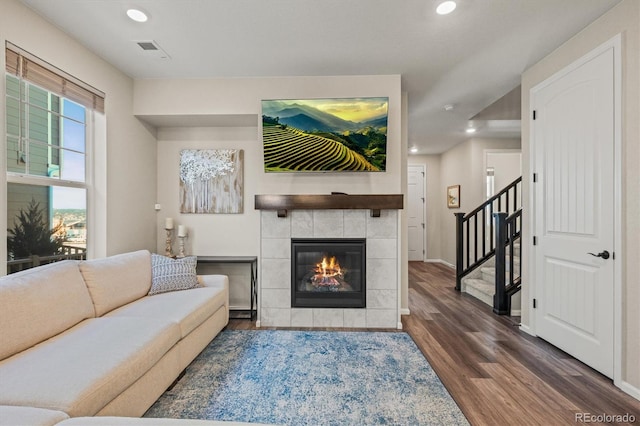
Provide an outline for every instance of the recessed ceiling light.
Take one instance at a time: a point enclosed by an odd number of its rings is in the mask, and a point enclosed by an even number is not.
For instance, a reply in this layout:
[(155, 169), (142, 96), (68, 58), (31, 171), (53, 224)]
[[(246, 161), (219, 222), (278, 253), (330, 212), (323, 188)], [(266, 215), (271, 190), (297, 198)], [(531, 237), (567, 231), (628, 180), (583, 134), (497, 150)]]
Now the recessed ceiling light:
[(450, 13), (454, 11), (456, 7), (456, 5), (455, 1), (448, 0), (441, 3), (440, 3), (436, 9), (436, 12), (441, 15), (445, 15)]
[(415, 147), (412, 147), (410, 150), (411, 153), (417, 153), (418, 151), (419, 150)]
[(128, 9), (126, 13), (129, 18), (137, 22), (145, 22), (148, 20), (148, 16), (142, 11), (138, 9)]
[(468, 134), (474, 133), (476, 132), (476, 128), (471, 127), (466, 129), (466, 133), (470, 133)]

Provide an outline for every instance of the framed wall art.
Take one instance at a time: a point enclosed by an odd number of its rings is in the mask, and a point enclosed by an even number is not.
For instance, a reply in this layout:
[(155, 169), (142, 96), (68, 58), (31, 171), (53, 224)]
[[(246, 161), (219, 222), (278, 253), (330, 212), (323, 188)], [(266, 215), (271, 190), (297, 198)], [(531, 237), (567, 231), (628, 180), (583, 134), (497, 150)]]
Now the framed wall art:
[(208, 149), (196, 150), (188, 149), (180, 151), (180, 213), (243, 213), (243, 151), (230, 149)]
[(265, 172), (321, 173), (334, 172), (382, 172), (386, 171), (387, 145), (387, 131), (389, 99), (385, 97), (363, 98), (291, 99), (262, 100), (262, 132)]
[(460, 185), (447, 186), (447, 208), (460, 208)]

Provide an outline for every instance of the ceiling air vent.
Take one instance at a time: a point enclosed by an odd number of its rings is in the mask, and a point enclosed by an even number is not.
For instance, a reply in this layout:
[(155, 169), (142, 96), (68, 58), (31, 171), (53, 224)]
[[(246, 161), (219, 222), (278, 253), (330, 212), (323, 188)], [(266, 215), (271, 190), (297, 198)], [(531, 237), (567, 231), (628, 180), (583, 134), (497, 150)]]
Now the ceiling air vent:
[(153, 40), (134, 41), (141, 48), (144, 55), (164, 59), (168, 59), (171, 57)]
[(158, 46), (155, 45), (153, 41), (149, 41), (145, 42), (146, 41), (139, 41), (141, 42), (137, 42), (137, 43), (142, 49), (146, 51), (155, 50), (159, 50)]

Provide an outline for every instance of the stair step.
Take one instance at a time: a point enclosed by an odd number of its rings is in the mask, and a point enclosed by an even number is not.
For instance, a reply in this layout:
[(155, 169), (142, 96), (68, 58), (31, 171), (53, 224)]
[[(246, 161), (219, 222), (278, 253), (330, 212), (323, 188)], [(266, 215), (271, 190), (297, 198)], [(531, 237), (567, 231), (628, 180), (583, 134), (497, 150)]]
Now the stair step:
[(470, 295), (478, 299), (489, 306), (493, 306), (493, 296), (495, 292), (495, 285), (492, 283), (481, 279), (469, 278), (465, 278), (465, 292)]
[[(492, 282), (495, 283), (495, 267), (491, 266), (493, 267), (484, 267), (480, 268), (482, 279), (488, 282)], [(506, 278), (509, 278), (509, 272), (508, 269), (505, 273)], [(515, 277), (519, 276), (518, 272), (520, 268), (516, 268), (516, 272)]]
[(483, 267), (482, 269), (481, 267), (481, 272), (482, 280), (489, 282), (495, 282), (495, 271), (494, 267)]

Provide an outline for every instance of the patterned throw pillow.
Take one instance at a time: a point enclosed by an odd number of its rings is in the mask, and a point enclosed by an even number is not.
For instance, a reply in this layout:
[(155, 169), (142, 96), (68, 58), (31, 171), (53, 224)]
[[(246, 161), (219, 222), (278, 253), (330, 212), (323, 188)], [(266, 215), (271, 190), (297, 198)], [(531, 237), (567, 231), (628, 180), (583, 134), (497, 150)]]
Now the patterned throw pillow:
[(156, 254), (151, 254), (152, 278), (152, 285), (148, 295), (153, 295), (173, 291), (183, 290), (200, 287), (197, 278), (196, 272), (197, 256), (189, 256), (178, 259), (174, 259), (164, 256)]

